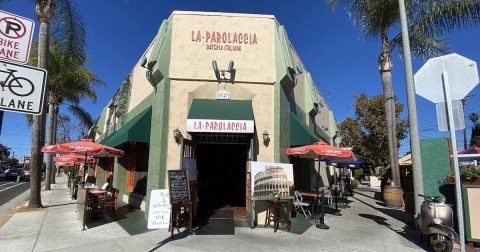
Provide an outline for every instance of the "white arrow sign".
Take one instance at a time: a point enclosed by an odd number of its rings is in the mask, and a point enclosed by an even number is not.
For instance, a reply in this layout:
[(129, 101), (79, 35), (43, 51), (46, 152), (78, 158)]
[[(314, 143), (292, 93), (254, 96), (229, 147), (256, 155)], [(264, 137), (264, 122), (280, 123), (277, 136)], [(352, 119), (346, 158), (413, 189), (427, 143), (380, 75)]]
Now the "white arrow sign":
[(43, 100), (45, 92), (47, 74), (46, 70), (29, 66), (3, 62), (0, 61), (0, 110), (11, 111), (30, 114), (42, 114)]

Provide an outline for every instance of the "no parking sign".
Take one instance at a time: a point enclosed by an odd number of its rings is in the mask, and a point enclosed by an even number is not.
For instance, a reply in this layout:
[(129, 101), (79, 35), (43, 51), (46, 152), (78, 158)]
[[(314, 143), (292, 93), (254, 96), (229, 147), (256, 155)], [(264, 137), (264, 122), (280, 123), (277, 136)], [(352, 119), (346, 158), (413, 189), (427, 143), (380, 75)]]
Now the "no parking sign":
[(30, 19), (19, 16), (0, 10), (0, 59), (23, 64), (27, 63), (34, 29), (34, 21)]

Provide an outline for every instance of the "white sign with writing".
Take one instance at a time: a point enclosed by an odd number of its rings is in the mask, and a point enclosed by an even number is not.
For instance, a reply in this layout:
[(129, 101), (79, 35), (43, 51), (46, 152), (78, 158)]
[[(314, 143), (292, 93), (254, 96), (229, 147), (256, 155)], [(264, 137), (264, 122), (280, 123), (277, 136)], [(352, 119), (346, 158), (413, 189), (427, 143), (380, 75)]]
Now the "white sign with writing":
[(203, 119), (187, 119), (187, 132), (214, 132), (237, 133), (254, 133), (254, 120), (225, 120)]
[(169, 189), (159, 189), (157, 190), (152, 190), (151, 194), (148, 219), (148, 223), (147, 228), (150, 229), (155, 229), (168, 228), (170, 221), (171, 205), (169, 199)]
[(47, 75), (47, 71), (43, 69), (33, 67), (26, 65), (20, 65), (12, 63), (0, 62), (0, 110), (11, 111), (30, 114), (42, 114), (43, 100), (45, 94), (45, 90)]
[(225, 90), (220, 90), (216, 92), (216, 99), (219, 100), (230, 100), (230, 92), (229, 92)]
[(27, 63), (29, 55), (32, 38), (35, 24), (31, 19), (26, 18), (0, 10), (0, 59), (8, 60), (9, 61), (23, 64)]

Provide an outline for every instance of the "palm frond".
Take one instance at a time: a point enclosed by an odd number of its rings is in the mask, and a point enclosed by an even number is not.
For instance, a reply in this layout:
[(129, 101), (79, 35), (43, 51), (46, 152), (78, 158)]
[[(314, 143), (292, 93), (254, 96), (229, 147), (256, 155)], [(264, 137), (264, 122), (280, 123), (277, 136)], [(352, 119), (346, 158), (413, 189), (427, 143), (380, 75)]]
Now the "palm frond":
[(462, 28), (480, 27), (480, 0), (429, 0), (427, 1), (419, 1), (418, 8), (415, 12), (414, 22), (412, 23), (414, 31), (431, 34), (432, 35), (443, 35), (448, 32), (458, 30)]
[(68, 110), (76, 117), (80, 120), (81, 123), (85, 125), (89, 128), (93, 126), (94, 122), (94, 121), (90, 114), (84, 109), (78, 106), (73, 105), (69, 105), (71, 106), (68, 106)]
[[(412, 57), (422, 59), (428, 59), (428, 58), (441, 56), (450, 53), (450, 48), (448, 42), (444, 39), (440, 37), (432, 36), (428, 34), (420, 33), (409, 33), (409, 40), (411, 48), (411, 53)], [(403, 59), (403, 50), (401, 32), (390, 41), (390, 47), (392, 51), (396, 51), (399, 58)]]

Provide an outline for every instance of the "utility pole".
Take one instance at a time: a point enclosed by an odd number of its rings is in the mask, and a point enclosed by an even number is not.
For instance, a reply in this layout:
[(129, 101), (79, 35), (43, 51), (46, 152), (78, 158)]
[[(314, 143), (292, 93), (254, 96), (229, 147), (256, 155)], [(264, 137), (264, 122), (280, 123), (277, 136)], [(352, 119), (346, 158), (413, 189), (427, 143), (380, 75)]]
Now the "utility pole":
[[(464, 117), (464, 122), (465, 120), (465, 105), (467, 98), (470, 98), (474, 96), (473, 93), (472, 95), (468, 95), (464, 97), (461, 101), (462, 102), (462, 106)], [(468, 148), (467, 139), (467, 135), (466, 137), (467, 132), (465, 131), (467, 131), (466, 126), (463, 130), (464, 140), (464, 149), (467, 149)]]

